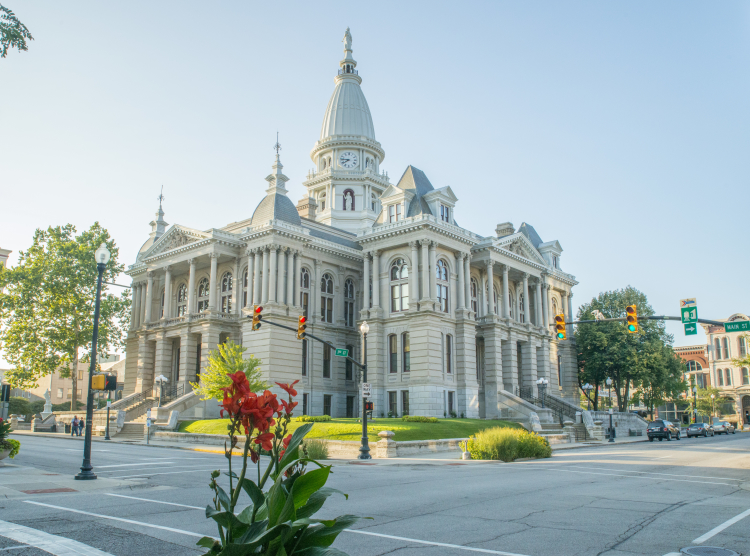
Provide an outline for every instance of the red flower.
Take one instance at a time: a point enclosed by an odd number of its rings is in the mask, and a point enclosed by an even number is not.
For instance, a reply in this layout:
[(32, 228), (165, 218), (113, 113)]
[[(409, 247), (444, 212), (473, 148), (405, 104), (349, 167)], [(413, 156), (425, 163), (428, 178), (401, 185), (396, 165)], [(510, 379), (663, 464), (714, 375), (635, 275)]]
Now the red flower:
[(258, 435), (254, 440), (255, 443), (260, 445), (262, 449), (266, 451), (270, 451), (273, 449), (273, 445), (272, 440), (273, 442), (274, 437), (273, 433), (267, 433), (269, 432)]
[(275, 383), (292, 397), (294, 397), (297, 395), (297, 391), (293, 388), (295, 384), (299, 382), (299, 380), (295, 380), (292, 384), (289, 384)]
[(288, 447), (292, 437), (292, 435), (290, 434), (282, 440), (283, 449), (280, 451), (279, 455), (279, 459), (280, 461)]
[(287, 416), (288, 415), (292, 415), (293, 410), (298, 404), (298, 402), (289, 402), (289, 403), (284, 400), (280, 400), (280, 402)]
[(257, 463), (259, 459), (259, 455), (256, 451), (251, 448), (250, 447), (249, 452), (249, 453), (252, 463)]

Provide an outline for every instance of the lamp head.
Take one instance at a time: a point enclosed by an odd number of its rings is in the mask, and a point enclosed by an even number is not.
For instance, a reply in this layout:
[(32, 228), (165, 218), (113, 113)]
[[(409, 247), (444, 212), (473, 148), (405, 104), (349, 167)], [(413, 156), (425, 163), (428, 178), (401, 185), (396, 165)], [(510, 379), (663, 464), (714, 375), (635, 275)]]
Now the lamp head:
[(110, 251), (107, 248), (105, 243), (102, 243), (99, 248), (95, 252), (95, 256), (97, 264), (105, 264), (105, 265), (109, 262), (111, 255)]
[(607, 386), (611, 386), (612, 382), (612, 380), (609, 376), (606, 380), (606, 382)]
[(369, 333), (369, 330), (370, 328), (367, 322), (365, 321), (363, 321), (360, 327), (360, 330), (363, 335), (365, 335)]

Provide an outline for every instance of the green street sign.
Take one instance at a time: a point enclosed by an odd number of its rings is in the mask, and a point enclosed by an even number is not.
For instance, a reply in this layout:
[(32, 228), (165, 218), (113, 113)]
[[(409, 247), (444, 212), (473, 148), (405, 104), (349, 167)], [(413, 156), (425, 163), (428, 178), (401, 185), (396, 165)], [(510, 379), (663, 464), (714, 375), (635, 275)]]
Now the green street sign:
[(349, 353), (350, 352), (346, 349), (336, 349), (335, 351), (335, 355), (338, 356), (344, 357), (348, 357)]
[(696, 305), (691, 307), (682, 307), (681, 312), (682, 324), (688, 324), (697, 323), (698, 317), (697, 309)]
[(690, 323), (692, 324), (685, 324), (684, 327), (685, 335), (696, 335), (697, 333), (697, 326), (698, 325)]
[(750, 331), (750, 321), (737, 321), (733, 322), (728, 322), (724, 323), (725, 332)]

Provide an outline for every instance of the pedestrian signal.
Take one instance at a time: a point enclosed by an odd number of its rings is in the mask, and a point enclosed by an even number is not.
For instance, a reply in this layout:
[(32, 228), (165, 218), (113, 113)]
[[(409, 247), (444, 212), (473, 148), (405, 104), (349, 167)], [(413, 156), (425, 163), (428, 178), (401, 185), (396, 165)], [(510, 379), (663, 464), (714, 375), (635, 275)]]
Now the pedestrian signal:
[(105, 375), (105, 385), (104, 390), (111, 391), (116, 391), (117, 387), (117, 375)]
[(638, 332), (638, 325), (637, 306), (634, 304), (626, 307), (626, 325), (628, 333), (634, 334)]
[(106, 375), (100, 374), (92, 376), (91, 385), (92, 390), (104, 390), (106, 385)]
[(305, 332), (306, 326), (306, 322), (307, 318), (304, 316), (300, 316), (298, 320), (297, 337), (298, 341), (304, 338), (306, 334)]
[(365, 402), (364, 405), (366, 411), (373, 411), (374, 409), (374, 402)]
[(261, 326), (262, 314), (263, 306), (255, 305), (253, 310), (252, 323), (251, 331), (257, 331)]
[(556, 334), (557, 339), (561, 340), (565, 340), (567, 338), (567, 334), (565, 322), (565, 318), (564, 314), (559, 314), (554, 317), (555, 324)]

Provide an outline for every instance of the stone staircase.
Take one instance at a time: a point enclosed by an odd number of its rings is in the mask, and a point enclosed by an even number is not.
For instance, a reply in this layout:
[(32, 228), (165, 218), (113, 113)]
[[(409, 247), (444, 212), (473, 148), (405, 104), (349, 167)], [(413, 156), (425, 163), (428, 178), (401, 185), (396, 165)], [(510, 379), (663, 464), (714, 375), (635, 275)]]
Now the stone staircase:
[(145, 416), (142, 421), (136, 421), (126, 422), (120, 432), (116, 435), (116, 439), (122, 441), (143, 441), (145, 434)]

